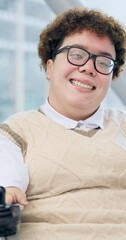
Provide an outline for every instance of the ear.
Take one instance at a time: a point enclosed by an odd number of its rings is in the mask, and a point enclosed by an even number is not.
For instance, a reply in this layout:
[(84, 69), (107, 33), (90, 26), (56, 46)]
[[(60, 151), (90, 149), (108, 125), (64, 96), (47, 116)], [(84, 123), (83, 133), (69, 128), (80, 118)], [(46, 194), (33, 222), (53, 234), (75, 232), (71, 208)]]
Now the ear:
[(53, 66), (53, 61), (54, 60), (50, 59), (47, 61), (46, 68), (46, 77), (49, 81), (51, 77), (51, 74)]

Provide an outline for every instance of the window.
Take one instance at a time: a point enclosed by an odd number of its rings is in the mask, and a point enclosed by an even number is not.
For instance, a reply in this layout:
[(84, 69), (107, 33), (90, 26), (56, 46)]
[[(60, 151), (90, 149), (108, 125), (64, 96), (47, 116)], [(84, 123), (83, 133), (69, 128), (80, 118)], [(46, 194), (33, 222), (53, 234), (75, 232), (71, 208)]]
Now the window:
[(38, 108), (44, 102), (46, 95), (48, 86), (48, 82), (46, 79), (44, 71), (40, 70), (40, 60), (37, 53), (37, 47), (38, 43), (39, 35), (45, 25), (53, 19), (55, 15), (50, 9), (44, 0), (0, 0), (0, 121), (2, 121), (12, 114), (16, 112), (29, 109)]

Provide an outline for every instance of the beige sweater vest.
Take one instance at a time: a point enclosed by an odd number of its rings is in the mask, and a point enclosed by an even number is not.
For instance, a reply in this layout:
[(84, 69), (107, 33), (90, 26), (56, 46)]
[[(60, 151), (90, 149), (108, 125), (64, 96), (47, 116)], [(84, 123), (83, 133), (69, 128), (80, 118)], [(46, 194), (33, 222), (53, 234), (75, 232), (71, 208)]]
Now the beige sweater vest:
[(29, 111), (29, 112), (16, 115), (10, 118), (5, 124), (1, 124), (0, 129), (0, 133), (5, 135), (16, 144), (22, 148), (22, 152), (29, 171), (30, 181), (27, 192), (27, 197), (30, 202), (28, 206), (23, 209), (21, 228), (16, 236), (11, 238), (18, 240), (104, 240), (126, 240), (126, 118), (122, 113), (114, 111), (114, 118), (111, 111), (108, 111), (104, 120), (104, 129), (97, 130), (92, 134), (79, 134), (73, 130), (69, 130), (54, 122), (38, 111)]

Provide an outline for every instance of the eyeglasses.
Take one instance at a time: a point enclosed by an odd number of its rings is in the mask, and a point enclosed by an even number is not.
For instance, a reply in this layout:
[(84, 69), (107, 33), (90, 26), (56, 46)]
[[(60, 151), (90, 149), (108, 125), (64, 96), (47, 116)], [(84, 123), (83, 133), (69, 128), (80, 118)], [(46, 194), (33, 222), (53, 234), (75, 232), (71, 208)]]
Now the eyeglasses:
[(117, 61), (113, 59), (110, 57), (102, 55), (96, 55), (91, 53), (84, 49), (80, 47), (72, 46), (66, 46), (58, 50), (54, 53), (53, 57), (54, 57), (58, 54), (62, 52), (67, 51), (67, 58), (68, 62), (76, 66), (81, 66), (85, 65), (88, 61), (89, 59), (93, 59), (94, 61), (94, 67), (96, 71), (104, 75), (109, 75), (113, 70), (117, 64)]

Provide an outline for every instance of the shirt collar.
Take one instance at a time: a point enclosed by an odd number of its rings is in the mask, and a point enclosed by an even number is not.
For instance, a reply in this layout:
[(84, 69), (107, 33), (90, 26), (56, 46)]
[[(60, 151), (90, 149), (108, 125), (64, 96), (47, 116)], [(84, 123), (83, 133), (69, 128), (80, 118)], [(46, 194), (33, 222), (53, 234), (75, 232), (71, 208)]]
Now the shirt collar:
[(85, 120), (76, 121), (67, 117), (64, 116), (59, 113), (52, 108), (47, 99), (46, 102), (40, 107), (40, 111), (44, 112), (43, 113), (54, 121), (68, 129), (72, 129), (76, 127), (79, 127), (84, 128), (82, 127), (91, 128), (95, 128), (99, 127), (103, 129), (104, 128), (103, 123), (103, 116), (104, 112), (102, 108), (100, 106), (98, 109), (93, 115)]

